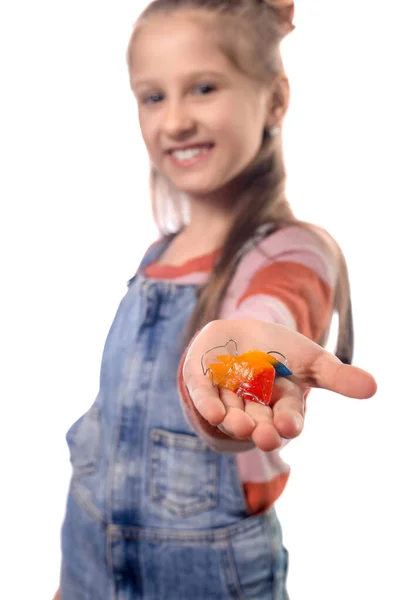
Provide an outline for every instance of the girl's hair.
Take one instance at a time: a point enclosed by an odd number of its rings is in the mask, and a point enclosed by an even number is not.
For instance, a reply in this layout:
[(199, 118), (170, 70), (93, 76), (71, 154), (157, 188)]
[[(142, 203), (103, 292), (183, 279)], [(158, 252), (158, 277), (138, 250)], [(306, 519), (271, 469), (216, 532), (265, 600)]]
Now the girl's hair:
[[(338, 312), (339, 322), (336, 354), (343, 362), (350, 363), (352, 359), (353, 344), (352, 318), (348, 275), (344, 256), (336, 243), (316, 226), (298, 221), (293, 214), (285, 195), (285, 184), (286, 176), (283, 158), (282, 139), (280, 135), (271, 136), (265, 129), (260, 150), (254, 161), (235, 181), (235, 199), (232, 225), (224, 241), (221, 254), (206, 285), (200, 290), (197, 303), (188, 326), (188, 339), (201, 327), (218, 317), (223, 299), (236, 268), (238, 252), (262, 224), (272, 223), (276, 229), (292, 224), (297, 224), (315, 232), (321, 243), (337, 265), (333, 310)], [(204, 16), (212, 17), (207, 22), (208, 32), (214, 33), (216, 42), (235, 67), (263, 84), (271, 84), (276, 77), (284, 71), (279, 45), (286, 35), (294, 29), (292, 22), (294, 9), (292, 0), (154, 0), (143, 12), (137, 22), (128, 47), (127, 55), (128, 67), (131, 74), (132, 48), (135, 34), (143, 23), (155, 14), (171, 14), (181, 9), (201, 11)], [(182, 229), (187, 222), (185, 198), (166, 177), (152, 165), (150, 176), (150, 186), (153, 214), (162, 235), (171, 235)], [(323, 346), (329, 332), (330, 322), (318, 342)]]

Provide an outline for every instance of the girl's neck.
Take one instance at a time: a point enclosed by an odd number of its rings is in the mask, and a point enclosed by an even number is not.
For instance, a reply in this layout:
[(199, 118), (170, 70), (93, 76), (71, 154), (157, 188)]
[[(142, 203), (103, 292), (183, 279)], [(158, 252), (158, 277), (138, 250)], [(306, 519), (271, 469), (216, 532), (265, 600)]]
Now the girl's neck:
[(211, 204), (198, 202), (191, 202), (191, 213), (190, 223), (181, 231), (176, 236), (158, 262), (159, 264), (180, 265), (190, 260), (219, 250), (222, 246), (231, 224), (232, 217), (229, 212)]

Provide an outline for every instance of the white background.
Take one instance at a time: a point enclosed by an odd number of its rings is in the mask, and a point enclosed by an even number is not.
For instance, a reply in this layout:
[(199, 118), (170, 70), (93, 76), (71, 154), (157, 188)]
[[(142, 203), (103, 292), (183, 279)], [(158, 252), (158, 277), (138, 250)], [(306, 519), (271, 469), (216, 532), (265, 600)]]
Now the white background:
[[(5, 1), (0, 7), (1, 311), (1, 514), (1, 557), (0, 598), (48, 600), (57, 587), (60, 558), (59, 537), (70, 470), (64, 432), (92, 403), (97, 392), (100, 362), (104, 341), (119, 302), (144, 250), (155, 237), (147, 194), (147, 160), (137, 127), (135, 102), (129, 88), (124, 56), (132, 23), (145, 2), (121, 0)], [(399, 504), (397, 431), (399, 418), (398, 294), (393, 283), (398, 277), (399, 239), (396, 211), (399, 201), (398, 163), (399, 159), (398, 18), (395, 1), (349, 0), (298, 0), (295, 32), (284, 44), (284, 57), (292, 88), (292, 100), (284, 131), (289, 197), (298, 216), (323, 225), (337, 238), (347, 257), (352, 283), (356, 338), (355, 364), (374, 372), (380, 387), (374, 400), (356, 401), (317, 391), (311, 394), (305, 433), (285, 450), (284, 458), (293, 467), (290, 482), (277, 506), (290, 556), (289, 592), (292, 600), (338, 600), (400, 598), (398, 575)]]

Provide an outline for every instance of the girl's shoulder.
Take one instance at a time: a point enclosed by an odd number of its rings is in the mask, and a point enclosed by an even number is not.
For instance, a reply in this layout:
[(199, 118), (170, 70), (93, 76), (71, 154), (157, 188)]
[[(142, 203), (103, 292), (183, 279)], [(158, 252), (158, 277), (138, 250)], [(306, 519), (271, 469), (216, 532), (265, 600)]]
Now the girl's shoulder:
[(337, 244), (331, 235), (324, 229), (312, 224), (299, 221), (291, 224), (276, 228), (268, 235), (264, 235), (262, 238), (257, 240), (257, 248), (266, 248), (270, 251), (275, 252), (280, 252), (297, 248), (304, 250), (317, 251), (325, 254), (328, 258), (336, 253)]
[(338, 245), (328, 232), (321, 228), (307, 223), (297, 222), (277, 228), (261, 231), (264, 235), (256, 235), (240, 258), (240, 271), (249, 273), (254, 272), (272, 263), (282, 262), (306, 265), (318, 273), (322, 278), (331, 283), (336, 280), (338, 267)]

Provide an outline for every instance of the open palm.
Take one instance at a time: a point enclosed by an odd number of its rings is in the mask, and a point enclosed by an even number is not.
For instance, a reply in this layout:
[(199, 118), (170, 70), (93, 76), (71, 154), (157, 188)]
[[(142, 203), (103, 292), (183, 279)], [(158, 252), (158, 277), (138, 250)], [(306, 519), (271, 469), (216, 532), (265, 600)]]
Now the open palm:
[[(201, 330), (190, 346), (183, 367), (183, 377), (193, 402), (202, 417), (232, 437), (243, 439), (251, 438), (255, 445), (266, 452), (281, 446), (282, 438), (293, 438), (299, 435), (303, 427), (305, 393), (309, 387), (323, 388), (353, 398), (365, 399), (374, 395), (376, 391), (376, 383), (372, 375), (363, 370), (353, 366), (345, 365), (337, 358), (304, 336), (290, 329), (278, 324), (246, 319), (247, 320), (219, 320), (211, 322)], [(293, 375), (288, 378), (276, 378), (270, 406), (265, 406), (255, 402), (245, 402), (233, 392), (213, 386), (212, 381), (203, 374), (201, 363), (203, 355), (213, 347), (222, 345), (232, 338), (237, 342), (239, 353), (257, 349), (265, 352), (277, 351), (285, 355)]]

